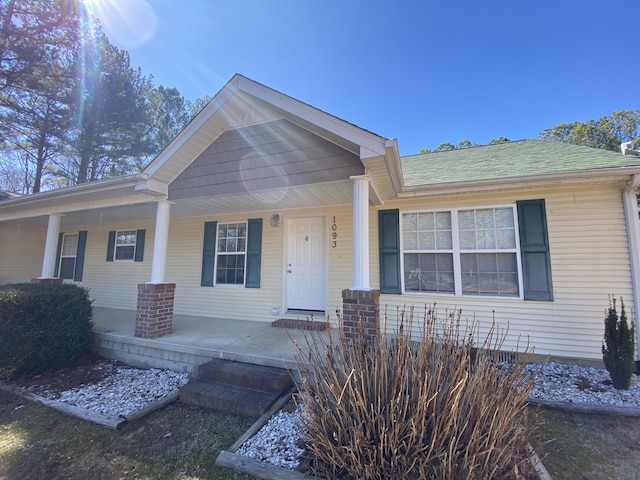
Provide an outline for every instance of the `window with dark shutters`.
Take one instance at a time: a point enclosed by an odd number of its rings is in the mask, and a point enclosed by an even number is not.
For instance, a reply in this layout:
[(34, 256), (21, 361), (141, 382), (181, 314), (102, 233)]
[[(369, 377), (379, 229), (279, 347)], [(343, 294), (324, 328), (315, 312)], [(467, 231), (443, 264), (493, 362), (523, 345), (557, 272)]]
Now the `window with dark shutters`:
[(516, 201), (518, 211), (520, 246), (522, 261), (524, 300), (553, 301), (553, 293), (549, 246), (545, 203), (544, 199)]
[[(401, 264), (405, 269), (405, 293), (424, 292), (466, 295), (514, 296), (533, 301), (553, 301), (553, 291), (545, 203), (544, 199), (516, 201), (518, 221), (519, 244), (515, 243), (513, 216), (513, 207), (504, 207), (473, 209), (451, 209), (457, 214), (451, 218), (456, 224), (450, 229), (456, 240), (457, 248), (448, 247), (441, 230), (435, 214), (419, 217), (420, 213), (403, 213), (403, 222), (415, 221), (415, 228), (410, 224), (404, 226), (405, 246), (400, 243), (400, 210), (380, 210), (379, 215), (379, 239), (380, 285), (381, 293), (399, 294), (403, 290)], [(449, 257), (438, 258), (440, 250), (446, 254), (458, 256), (460, 267), (453, 268), (453, 276), (460, 279), (454, 293), (450, 285), (452, 267), (445, 261)], [(517, 255), (520, 255), (523, 291), (519, 294), (518, 283)], [(438, 247), (439, 240), (443, 240), (443, 248)]]
[(379, 211), (378, 219), (379, 223), (379, 250), (380, 272), (380, 293), (395, 294), (401, 293), (400, 266), (399, 216), (399, 209), (392, 210), (383, 210)]

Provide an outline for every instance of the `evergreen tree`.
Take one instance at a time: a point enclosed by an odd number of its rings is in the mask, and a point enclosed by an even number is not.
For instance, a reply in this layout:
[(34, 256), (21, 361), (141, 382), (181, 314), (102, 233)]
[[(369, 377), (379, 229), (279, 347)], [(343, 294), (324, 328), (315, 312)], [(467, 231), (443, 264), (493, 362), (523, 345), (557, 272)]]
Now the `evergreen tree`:
[(609, 302), (609, 307), (605, 319), (605, 324), (604, 341), (602, 347), (603, 358), (605, 366), (610, 374), (613, 384), (616, 389), (628, 389), (630, 384), (633, 371), (634, 349), (635, 344), (634, 335), (634, 328), (628, 324), (626, 314), (624, 302), (620, 298), (621, 308), (620, 316), (618, 316), (616, 305), (616, 299), (612, 296)]

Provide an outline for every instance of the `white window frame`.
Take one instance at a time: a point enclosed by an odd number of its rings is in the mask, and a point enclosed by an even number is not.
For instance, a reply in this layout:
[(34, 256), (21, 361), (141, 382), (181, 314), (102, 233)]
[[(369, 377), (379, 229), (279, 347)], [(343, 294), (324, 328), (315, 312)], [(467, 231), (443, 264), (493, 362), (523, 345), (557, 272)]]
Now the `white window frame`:
[[(248, 223), (247, 219), (242, 221), (238, 221), (218, 222), (216, 228), (216, 243), (214, 267), (213, 276), (214, 286), (219, 286), (233, 288), (244, 288), (246, 283), (247, 265), (247, 251), (248, 229)], [(242, 253), (244, 262), (243, 267), (243, 279), (242, 283), (222, 283), (218, 282), (218, 262), (220, 257), (225, 256), (229, 256), (233, 255), (238, 256)], [(245, 233), (244, 237), (236, 237), (239, 238), (244, 238), (244, 251), (240, 252), (236, 250), (231, 252), (222, 252), (219, 245), (220, 237), (220, 231), (221, 227), (230, 225), (244, 225), (245, 229)]]
[[(77, 260), (77, 254), (79, 238), (79, 233), (78, 232), (74, 233), (67, 233), (63, 234), (62, 243), (60, 249), (60, 258), (58, 267), (59, 277), (67, 280), (73, 280), (75, 275), (75, 267)], [(72, 257), (74, 260), (74, 264), (71, 277), (69, 278), (62, 277), (62, 267), (63, 259), (67, 259)], [(71, 237), (76, 236), (76, 247), (73, 255), (65, 254), (64, 252), (65, 248), (65, 240)]]
[[(121, 230), (116, 230), (115, 234), (115, 238), (113, 256), (113, 260), (119, 262), (134, 262), (137, 246), (137, 229), (123, 229)], [(117, 253), (119, 247), (129, 247), (133, 246), (131, 258), (118, 258)], [(119, 235), (126, 232), (133, 232), (133, 242), (129, 243), (118, 243)]]
[[(519, 224), (516, 204), (493, 204), (488, 205), (450, 208), (441, 208), (425, 210), (401, 210), (399, 231), (400, 237), (400, 266), (402, 293), (407, 295), (454, 296), (463, 296), (467, 298), (524, 299), (523, 286), (522, 261), (520, 249)], [(465, 253), (481, 254), (486, 253), (515, 253), (516, 259), (518, 295), (501, 295), (463, 294), (462, 289), (461, 255)], [(515, 248), (505, 249), (478, 249), (472, 250), (460, 248), (460, 232), (458, 218), (458, 212), (467, 211), (493, 209), (503, 209), (510, 208), (513, 215)], [(425, 291), (406, 291), (405, 286), (405, 272), (404, 274), (405, 253), (453, 253), (454, 293)], [(404, 250), (404, 232), (403, 223), (405, 214), (424, 213), (435, 213), (438, 212), (448, 212), (451, 217), (452, 241), (452, 249), (432, 250)]]

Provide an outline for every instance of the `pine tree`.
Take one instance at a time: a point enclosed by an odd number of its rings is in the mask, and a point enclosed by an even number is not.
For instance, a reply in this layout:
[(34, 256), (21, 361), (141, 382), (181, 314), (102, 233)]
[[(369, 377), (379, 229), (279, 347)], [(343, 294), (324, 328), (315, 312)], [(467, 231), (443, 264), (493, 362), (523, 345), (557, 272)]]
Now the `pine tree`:
[(605, 319), (605, 326), (604, 341), (602, 347), (603, 358), (605, 366), (611, 377), (613, 385), (616, 389), (629, 389), (633, 371), (634, 351), (635, 342), (634, 339), (634, 330), (633, 326), (629, 327), (627, 320), (624, 302), (620, 298), (621, 308), (621, 312), (619, 317), (616, 306), (616, 299), (612, 296), (609, 301), (609, 307)]

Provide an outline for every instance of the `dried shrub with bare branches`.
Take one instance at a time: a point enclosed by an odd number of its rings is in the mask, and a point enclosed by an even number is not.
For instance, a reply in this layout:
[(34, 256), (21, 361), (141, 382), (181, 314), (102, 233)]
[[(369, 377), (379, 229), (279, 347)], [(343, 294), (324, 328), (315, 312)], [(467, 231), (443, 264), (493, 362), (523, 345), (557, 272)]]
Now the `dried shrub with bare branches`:
[[(534, 425), (526, 417), (526, 400), (533, 386), (534, 378), (523, 376), (523, 370), (531, 355), (528, 348), (516, 355), (517, 361), (507, 368), (498, 362), (497, 354), (504, 342), (506, 333), (499, 333), (494, 325), (484, 338), (478, 339), (478, 323), (463, 327), (460, 312), (449, 313), (440, 321), (434, 305), (415, 321), (413, 309), (399, 313), (397, 331), (388, 335), (381, 333), (373, 342), (362, 333), (348, 338), (341, 330), (339, 339), (314, 334), (307, 338), (307, 346), (298, 346), (298, 366), (302, 380), (298, 398), (305, 408), (303, 420), (308, 431), (306, 447), (312, 457), (310, 473), (332, 479), (535, 479), (527, 448)], [(387, 316), (385, 311), (382, 331), (386, 331)]]

